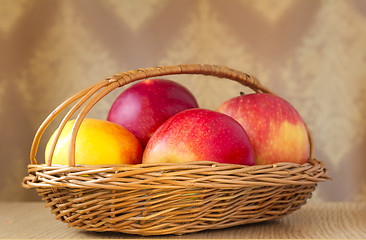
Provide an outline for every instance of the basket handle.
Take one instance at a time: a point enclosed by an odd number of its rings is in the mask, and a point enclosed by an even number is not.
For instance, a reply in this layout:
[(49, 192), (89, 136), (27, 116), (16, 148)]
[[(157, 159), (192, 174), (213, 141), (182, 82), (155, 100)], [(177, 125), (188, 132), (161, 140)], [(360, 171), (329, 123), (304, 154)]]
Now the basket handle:
[[(58, 114), (64, 110), (68, 106), (77, 100), (80, 99), (69, 111), (62, 120), (58, 128), (52, 143), (48, 159), (48, 165), (52, 165), (52, 157), (59, 137), (66, 123), (77, 110), (86, 102), (85, 106), (80, 111), (74, 123), (70, 137), (68, 155), (68, 162), (70, 167), (75, 167), (75, 145), (77, 133), (83, 120), (92, 107), (104, 97), (115, 89), (135, 81), (150, 78), (178, 74), (194, 74), (212, 76), (230, 79), (250, 88), (256, 92), (275, 94), (265, 87), (252, 75), (223, 66), (203, 64), (183, 64), (181, 65), (162, 66), (147, 68), (142, 68), (113, 75), (85, 89), (71, 97), (58, 106), (44, 121), (36, 133), (33, 141), (30, 153), (30, 160), (31, 164), (37, 164), (36, 155), (40, 140), (45, 130)], [(313, 159), (313, 141), (310, 132), (306, 126), (308, 132), (310, 147), (310, 159)]]

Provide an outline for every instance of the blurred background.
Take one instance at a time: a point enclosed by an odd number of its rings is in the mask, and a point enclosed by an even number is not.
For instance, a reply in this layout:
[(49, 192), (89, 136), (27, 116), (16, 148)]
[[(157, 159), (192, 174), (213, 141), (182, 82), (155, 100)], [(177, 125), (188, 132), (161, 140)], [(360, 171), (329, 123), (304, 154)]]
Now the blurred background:
[[(366, 10), (366, 1), (361, 0), (134, 0), (0, 0), (0, 164), (0, 201), (34, 201), (40, 199), (34, 190), (26, 190), (21, 187), (22, 178), (26, 175), (30, 147), (34, 134), (47, 115), (64, 100), (79, 91), (113, 74), (144, 67), (190, 63), (220, 64), (255, 75), (266, 86), (293, 104), (308, 125), (315, 141), (315, 156), (325, 163), (333, 180), (320, 184), (313, 197), (314, 201), (366, 201)], [(214, 109), (223, 101), (237, 95), (246, 88), (228, 80), (199, 76), (170, 76), (169, 79), (176, 80), (191, 90), (196, 97), (201, 107)], [(110, 105), (122, 89), (117, 89), (95, 106), (88, 116), (105, 119)], [(44, 135), (37, 158), (41, 164), (44, 160), (44, 146), (54, 129), (52, 124)]]

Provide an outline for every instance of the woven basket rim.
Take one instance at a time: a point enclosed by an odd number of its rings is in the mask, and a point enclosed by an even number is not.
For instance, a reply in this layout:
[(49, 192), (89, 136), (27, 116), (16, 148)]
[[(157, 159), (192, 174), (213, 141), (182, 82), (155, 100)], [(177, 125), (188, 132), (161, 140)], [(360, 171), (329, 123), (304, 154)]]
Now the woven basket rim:
[(26, 188), (50, 188), (58, 187), (81, 188), (95, 188), (120, 190), (125, 189), (168, 188), (235, 188), (259, 186), (305, 185), (314, 184), (328, 180), (327, 170), (321, 161), (312, 159), (304, 164), (288, 163), (282, 162), (270, 165), (260, 165), (248, 166), (213, 162), (209, 161), (190, 162), (179, 164), (174, 163), (123, 165), (78, 166), (71, 167), (60, 165), (55, 165), (49, 166), (45, 164), (28, 164), (28, 170), (29, 175), (24, 178), (22, 185)]

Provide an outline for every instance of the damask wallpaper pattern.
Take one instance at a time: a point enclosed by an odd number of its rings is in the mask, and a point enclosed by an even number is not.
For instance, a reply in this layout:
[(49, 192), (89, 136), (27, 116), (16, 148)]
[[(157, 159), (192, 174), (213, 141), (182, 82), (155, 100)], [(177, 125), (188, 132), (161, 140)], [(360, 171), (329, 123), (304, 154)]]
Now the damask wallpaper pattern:
[[(57, 1), (37, 0), (0, 0), (0, 114), (1, 138), (0, 201), (39, 200), (34, 192), (22, 189), (20, 183), (25, 174), (32, 137), (43, 120), (53, 109), (65, 99), (80, 90), (112, 74), (142, 67), (188, 63), (222, 64), (255, 75), (265, 85), (294, 105), (307, 123), (315, 141), (315, 156), (324, 162), (330, 171), (333, 181), (320, 184), (313, 199), (324, 201), (366, 200), (366, 120), (366, 2), (362, 0), (135, 0), (61, 0)], [(243, 88), (235, 83), (220, 79), (194, 76), (178, 76), (170, 78), (187, 86), (196, 96), (201, 107), (214, 109), (223, 101), (238, 94)], [(95, 106), (89, 116), (105, 119), (107, 109), (119, 92), (114, 92)], [(39, 162), (43, 161), (43, 151), (38, 154)], [(45, 139), (51, 134), (51, 130), (45, 133)]]

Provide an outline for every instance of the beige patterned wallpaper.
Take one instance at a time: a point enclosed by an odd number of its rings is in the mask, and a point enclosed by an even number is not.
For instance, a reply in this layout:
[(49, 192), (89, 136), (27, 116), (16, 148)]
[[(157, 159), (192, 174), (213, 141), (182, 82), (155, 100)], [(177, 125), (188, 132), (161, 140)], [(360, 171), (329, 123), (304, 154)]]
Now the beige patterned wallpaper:
[[(143, 0), (61, 0), (57, 1), (39, 0), (0, 0), (0, 117), (1, 135), (0, 201), (39, 200), (34, 191), (24, 190), (20, 185), (29, 161), (29, 150), (33, 135), (45, 117), (65, 99), (80, 90), (114, 73), (145, 67), (186, 63), (200, 63), (221, 64), (253, 74), (265, 85), (292, 103), (298, 110), (309, 126), (315, 140), (315, 156), (324, 162), (329, 169), (333, 180), (319, 185), (314, 197), (318, 201), (335, 201), (366, 200), (366, 1), (362, 0)], [(220, 79), (192, 76), (171, 77), (186, 86), (196, 95), (201, 107), (214, 109), (224, 100), (237, 95), (243, 89), (238, 84)], [(107, 109), (119, 92), (114, 92), (93, 108), (90, 117), (105, 118)], [(38, 155), (38, 159), (43, 159), (42, 149)], [(50, 131), (45, 133), (45, 139), (50, 135)]]

